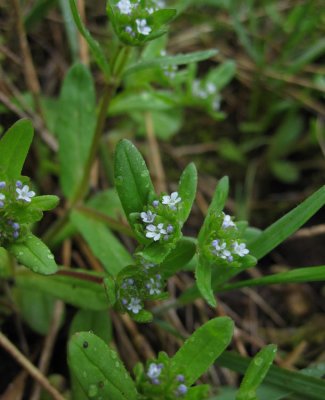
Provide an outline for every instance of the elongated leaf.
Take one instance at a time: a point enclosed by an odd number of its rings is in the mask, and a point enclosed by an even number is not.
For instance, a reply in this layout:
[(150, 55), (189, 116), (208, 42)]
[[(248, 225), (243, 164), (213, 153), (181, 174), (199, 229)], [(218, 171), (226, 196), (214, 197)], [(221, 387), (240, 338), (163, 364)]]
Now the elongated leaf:
[(107, 272), (113, 276), (116, 276), (125, 267), (133, 263), (133, 260), (131, 256), (120, 242), (102, 222), (92, 219), (88, 216), (84, 215), (80, 212), (74, 211), (71, 215), (71, 220), (74, 225), (86, 240), (94, 254), (101, 262)]
[(184, 223), (187, 219), (191, 211), (192, 206), (195, 199), (197, 186), (197, 171), (194, 163), (190, 163), (183, 172), (180, 178), (178, 191), (180, 196), (182, 200), (182, 206), (179, 212), (180, 220)]
[(94, 310), (104, 310), (108, 308), (109, 304), (103, 284), (103, 277), (100, 275), (78, 270), (78, 272), (71, 270), (60, 270), (58, 274), (49, 277), (33, 274), (27, 271), (19, 271), (16, 277), (16, 284), (20, 287), (39, 291), (53, 295), (53, 296), (79, 308)]
[(242, 381), (235, 400), (256, 400), (256, 391), (259, 386), (262, 382), (272, 363), (276, 354), (276, 346), (272, 344), (262, 349), (253, 359), (250, 363)]
[(226, 202), (228, 196), (229, 186), (229, 180), (227, 176), (225, 176), (218, 182), (217, 186), (206, 216), (205, 220), (201, 229), (199, 233), (198, 239), (200, 244), (204, 241), (206, 232), (206, 228), (209, 217), (211, 213), (220, 213), (223, 209)]
[(24, 242), (11, 244), (8, 248), (8, 251), (16, 257), (19, 263), (37, 273), (46, 275), (53, 274), (57, 271), (58, 267), (50, 250), (40, 239), (30, 233)]
[(92, 77), (87, 67), (81, 64), (75, 64), (69, 71), (64, 81), (59, 102), (60, 110), (57, 121), (56, 127), (56, 131), (59, 141), (59, 155), (61, 172), (60, 177), (60, 183), (65, 196), (69, 198), (73, 196), (74, 192), (80, 181), (83, 175), (84, 166), (87, 159), (95, 128), (96, 120), (96, 115), (95, 92)]
[(233, 323), (231, 319), (227, 317), (222, 317), (213, 319), (206, 323), (193, 333), (191, 336), (178, 351), (172, 359), (174, 368), (185, 372), (184, 373), (185, 378), (188, 385), (192, 385), (210, 366), (220, 355), (225, 349), (231, 341), (233, 330)]
[(148, 205), (150, 196), (154, 193), (154, 189), (150, 177), (148, 169), (142, 156), (133, 144), (129, 141), (124, 139), (117, 144), (115, 155), (115, 180), (116, 188), (124, 210), (128, 218), (131, 213), (142, 212), (144, 206)]
[(132, 65), (125, 70), (124, 76), (134, 72), (150, 68), (171, 66), (176, 65), (183, 65), (187, 64), (201, 61), (212, 57), (218, 53), (218, 50), (214, 49), (210, 49), (212, 50), (207, 50), (194, 52), (186, 54), (180, 54), (173, 56), (168, 56), (156, 58), (150, 60), (146, 59), (147, 60)]
[(58, 0), (61, 12), (63, 18), (63, 22), (66, 33), (66, 35), (73, 61), (75, 62), (79, 60), (79, 55), (80, 45), (78, 35), (78, 30), (75, 22), (73, 16), (69, 2), (65, 0)]
[(111, 350), (103, 340), (91, 333), (85, 332), (74, 334), (69, 343), (68, 350), (68, 360), (69, 366), (84, 392), (88, 397), (93, 399), (136, 400), (138, 398), (134, 383), (125, 368), (115, 351)]
[[(271, 366), (265, 378), (264, 382), (278, 388), (283, 390), (286, 393), (291, 392), (298, 396), (298, 398), (312, 400), (323, 400), (325, 391), (325, 380), (303, 375), (303, 373), (291, 371), (274, 366)], [(225, 352), (218, 358), (217, 363), (218, 365), (243, 374), (246, 370), (250, 362), (250, 358), (245, 358), (231, 352)]]
[(70, 5), (73, 17), (79, 31), (85, 39), (88, 44), (91, 51), (98, 65), (103, 72), (106, 78), (110, 75), (110, 68), (105, 55), (101, 47), (97, 41), (92, 37), (90, 33), (86, 28), (83, 23), (78, 12), (75, 2), (75, 0), (69, 0)]
[(244, 280), (223, 286), (216, 290), (222, 292), (239, 288), (266, 285), (286, 283), (298, 283), (320, 281), (325, 281), (325, 266), (318, 266), (314, 267), (310, 267), (294, 269), (289, 271), (254, 279)]
[(204, 298), (212, 307), (216, 307), (216, 302), (213, 291), (211, 285), (211, 275), (212, 273), (211, 268), (211, 264), (205, 259), (199, 256), (199, 260), (197, 265), (195, 274), (196, 276), (196, 280), (197, 286), (200, 292)]
[(257, 239), (249, 244), (251, 254), (258, 259), (260, 259), (276, 247), (296, 231), (318, 211), (325, 203), (325, 185), (317, 191), (305, 200), (305, 201), (289, 212), (269, 227), (258, 236)]
[(32, 199), (32, 203), (33, 207), (36, 207), (42, 210), (42, 211), (46, 211), (51, 210), (57, 206), (59, 202), (59, 198), (57, 196), (51, 195), (44, 195), (42, 196), (37, 196)]
[(172, 276), (177, 272), (183, 269), (186, 264), (192, 259), (195, 253), (196, 249), (196, 245), (194, 241), (190, 238), (181, 238), (177, 243), (175, 249), (170, 252), (161, 265), (161, 269), (163, 273), (166, 278)]
[(76, 313), (70, 326), (69, 335), (71, 336), (78, 332), (86, 331), (90, 331), (99, 337), (107, 343), (112, 340), (112, 330), (111, 321), (108, 310), (100, 310), (98, 311), (81, 309)]
[(34, 135), (33, 127), (30, 121), (26, 119), (21, 119), (14, 124), (10, 128), (0, 140), (0, 172), (4, 173), (8, 178), (13, 179), (18, 178), (21, 174), (22, 168), (28, 153)]

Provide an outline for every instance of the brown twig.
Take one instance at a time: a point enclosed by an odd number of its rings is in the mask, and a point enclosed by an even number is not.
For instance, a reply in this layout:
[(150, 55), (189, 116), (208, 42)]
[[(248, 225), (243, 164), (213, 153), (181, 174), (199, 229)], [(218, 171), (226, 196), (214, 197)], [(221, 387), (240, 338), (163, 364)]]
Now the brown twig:
[(0, 346), (4, 348), (28, 373), (51, 395), (54, 400), (65, 400), (63, 396), (58, 392), (56, 388), (54, 388), (45, 376), (26, 358), (8, 338), (0, 331)]

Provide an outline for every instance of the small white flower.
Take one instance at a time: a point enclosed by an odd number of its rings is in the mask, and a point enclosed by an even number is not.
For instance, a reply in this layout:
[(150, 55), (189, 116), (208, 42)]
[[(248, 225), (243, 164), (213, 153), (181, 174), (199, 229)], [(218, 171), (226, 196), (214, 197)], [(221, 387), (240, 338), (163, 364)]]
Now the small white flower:
[(152, 29), (148, 26), (147, 21), (146, 19), (136, 19), (136, 23), (138, 32), (143, 35), (149, 35)]
[(156, 216), (156, 214), (151, 212), (150, 210), (147, 212), (141, 212), (140, 216), (141, 216), (142, 221), (146, 223), (152, 223), (154, 220)]
[(142, 307), (140, 303), (141, 302), (139, 298), (131, 298), (131, 300), (127, 307), (126, 307), (130, 312), (131, 310), (134, 314), (138, 314)]
[(166, 235), (167, 233), (167, 232), (164, 228), (163, 222), (157, 225), (159, 226), (156, 226), (152, 224), (151, 224), (146, 227), (147, 230), (146, 235), (147, 238), (153, 238), (154, 241), (158, 241), (160, 239), (161, 235)]
[(1, 193), (0, 194), (0, 200), (2, 200), (0, 201), (5, 200), (5, 195)]
[(209, 95), (210, 93), (210, 95), (215, 93), (217, 89), (216, 86), (217, 85), (212, 84), (214, 83), (208, 82), (206, 85), (206, 90)]
[(156, 379), (160, 376), (161, 372), (163, 366), (152, 363), (153, 364), (150, 364), (147, 374), (147, 376), (151, 379)]
[(162, 203), (163, 204), (167, 205), (172, 209), (176, 209), (176, 204), (180, 202), (182, 198), (178, 197), (178, 192), (174, 192), (169, 196), (167, 195), (163, 196)]
[(17, 200), (23, 200), (26, 202), (31, 202), (31, 198), (35, 196), (35, 192), (29, 190), (29, 186), (28, 185), (24, 185), (22, 189), (18, 188), (16, 188), (16, 191), (18, 195), (17, 198)]
[(155, 278), (150, 278), (149, 282), (146, 285), (146, 286), (149, 291), (149, 293), (150, 295), (159, 294), (161, 293), (161, 279), (159, 275), (157, 275), (157, 280), (153, 279)]
[(212, 246), (213, 248), (212, 253), (217, 256), (230, 262), (234, 261), (230, 251), (225, 247), (227, 246), (226, 242), (215, 239), (214, 241), (213, 239)]
[(132, 5), (130, 1), (128, 0), (120, 0), (116, 5), (118, 8), (121, 14), (125, 14), (129, 15), (132, 11)]
[(223, 218), (222, 228), (225, 229), (231, 227), (236, 227), (235, 223), (232, 220), (230, 215), (224, 214), (224, 220)]
[(243, 257), (248, 254), (249, 254), (249, 250), (246, 247), (245, 243), (238, 243), (236, 240), (233, 244), (233, 252), (238, 255), (238, 256)]
[(146, 11), (150, 14), (151, 14), (155, 11), (154, 8), (150, 7), (146, 8)]
[(156, 7), (159, 9), (166, 8), (166, 4), (164, 0), (156, 0)]

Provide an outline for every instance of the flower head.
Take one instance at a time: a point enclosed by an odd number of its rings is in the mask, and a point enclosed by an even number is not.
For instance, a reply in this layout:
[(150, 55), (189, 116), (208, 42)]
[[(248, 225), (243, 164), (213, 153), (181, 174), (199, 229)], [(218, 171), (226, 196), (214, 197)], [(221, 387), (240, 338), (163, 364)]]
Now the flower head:
[(154, 220), (156, 216), (156, 214), (151, 212), (150, 210), (147, 212), (141, 212), (140, 216), (141, 216), (142, 221), (146, 223), (152, 223)]
[(159, 380), (157, 379), (160, 375), (164, 365), (160, 364), (151, 363), (148, 370), (147, 375), (151, 380), (152, 382), (156, 384), (159, 383)]
[(238, 243), (236, 240), (233, 244), (233, 252), (238, 255), (238, 256), (243, 257), (248, 254), (249, 254), (249, 250), (246, 247), (245, 243)]
[(125, 14), (129, 15), (131, 13), (132, 9), (132, 5), (130, 1), (128, 0), (120, 0), (116, 5), (118, 8), (121, 14)]
[(4, 181), (0, 181), (0, 189), (4, 189), (6, 186), (6, 182)]
[(181, 396), (186, 394), (188, 390), (187, 386), (185, 384), (181, 384), (177, 387), (176, 394), (178, 396), (180, 396), (181, 394)]
[(135, 314), (138, 314), (139, 312), (142, 308), (141, 303), (140, 305), (141, 301), (139, 298), (133, 297), (132, 297), (129, 304), (128, 304), (126, 308), (130, 311), (131, 311)]
[(177, 204), (181, 201), (181, 197), (179, 197), (178, 192), (174, 192), (169, 196), (167, 195), (163, 196), (162, 203), (163, 204), (167, 205), (172, 209), (176, 209), (176, 204)]
[(236, 227), (235, 223), (232, 220), (230, 215), (224, 214), (224, 220), (223, 218), (222, 228), (225, 229), (226, 229), (230, 227)]
[(146, 231), (147, 229), (146, 236), (147, 238), (151, 238), (155, 241), (157, 241), (160, 239), (161, 235), (166, 235), (167, 233), (166, 229), (164, 229), (164, 224), (162, 223), (160, 223), (156, 226), (152, 224), (146, 226)]
[(146, 19), (136, 19), (136, 23), (138, 32), (139, 33), (143, 35), (149, 35), (152, 29), (148, 26), (147, 21)]
[(156, 276), (156, 280), (155, 278), (150, 278), (148, 284), (147, 282), (146, 287), (148, 290), (150, 295), (157, 295), (161, 293), (161, 288), (162, 284), (161, 281), (161, 277), (158, 273)]
[(18, 186), (16, 189), (17, 195), (18, 193), (17, 200), (22, 200), (26, 202), (31, 202), (31, 198), (35, 196), (35, 192), (29, 190), (29, 186), (25, 184), (21, 190)]

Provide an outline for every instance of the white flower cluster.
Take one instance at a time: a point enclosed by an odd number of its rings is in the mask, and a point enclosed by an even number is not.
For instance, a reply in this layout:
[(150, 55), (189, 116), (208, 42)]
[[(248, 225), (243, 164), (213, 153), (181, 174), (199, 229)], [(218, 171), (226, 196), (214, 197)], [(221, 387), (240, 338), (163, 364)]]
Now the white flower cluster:
[(148, 378), (150, 379), (152, 384), (156, 384), (156, 385), (160, 383), (159, 379), (158, 379), (161, 373), (163, 368), (163, 364), (159, 364), (151, 363), (149, 366), (147, 373)]
[(246, 247), (245, 243), (239, 243), (238, 241), (234, 241), (231, 245), (231, 249), (227, 248), (227, 244), (224, 240), (216, 239), (212, 241), (212, 253), (217, 256), (221, 258), (230, 262), (234, 261), (233, 260), (233, 255), (236, 255), (240, 257), (244, 257), (245, 255), (249, 254), (249, 250)]
[[(161, 222), (154, 224), (155, 220), (158, 214), (149, 210), (140, 213), (140, 217), (142, 221), (145, 225), (145, 235), (148, 239), (152, 239), (156, 242), (162, 239), (167, 240), (169, 239), (170, 234), (174, 231), (174, 227), (170, 224), (165, 223)], [(179, 197), (178, 192), (174, 192), (170, 195), (163, 195), (161, 203), (166, 206), (173, 211), (177, 210), (177, 204), (181, 202), (181, 198)], [(158, 200), (154, 200), (152, 204), (153, 207), (157, 209), (160, 204)]]
[(192, 92), (193, 96), (203, 100), (210, 99), (212, 99), (212, 108), (214, 111), (218, 111), (220, 107), (220, 96), (217, 88), (215, 84), (211, 82), (202, 83), (202, 81), (198, 80), (194, 80), (192, 87)]
[[(30, 190), (28, 185), (22, 185), (21, 181), (16, 181), (16, 199), (18, 200), (22, 200), (28, 203), (32, 201), (30, 200), (35, 196), (35, 192)], [(5, 204), (6, 195), (4, 193), (0, 193), (0, 208), (3, 208)], [(1, 181), (0, 184), (0, 190), (6, 189), (7, 185), (5, 181)]]
[(150, 295), (157, 295), (161, 293), (162, 283), (162, 278), (160, 274), (156, 274), (155, 278), (151, 277), (146, 285), (146, 287), (148, 290)]

